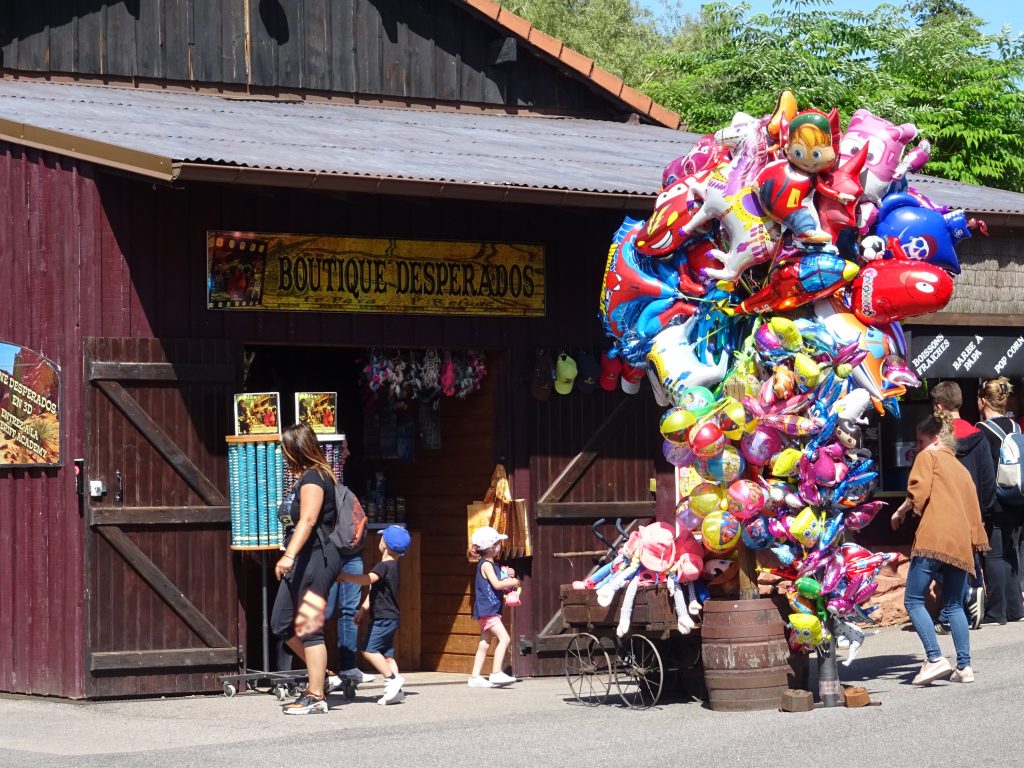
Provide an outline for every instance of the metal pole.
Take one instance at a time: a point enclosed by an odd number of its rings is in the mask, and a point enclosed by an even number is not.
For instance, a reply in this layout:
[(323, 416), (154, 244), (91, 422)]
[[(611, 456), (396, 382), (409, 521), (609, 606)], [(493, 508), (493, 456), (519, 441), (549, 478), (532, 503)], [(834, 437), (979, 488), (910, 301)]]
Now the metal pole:
[(838, 675), (836, 660), (836, 642), (834, 634), (834, 621), (830, 616), (825, 623), (826, 628), (830, 633), (830, 640), (817, 648), (818, 662), (819, 696), (822, 706), (827, 708), (841, 706), (842, 702), (842, 689)]
[(267, 553), (265, 549), (261, 553), (261, 589), (262, 611), (262, 639), (263, 643), (262, 652), (262, 672), (270, 672), (269, 651), (269, 641), (268, 592), (267, 563)]

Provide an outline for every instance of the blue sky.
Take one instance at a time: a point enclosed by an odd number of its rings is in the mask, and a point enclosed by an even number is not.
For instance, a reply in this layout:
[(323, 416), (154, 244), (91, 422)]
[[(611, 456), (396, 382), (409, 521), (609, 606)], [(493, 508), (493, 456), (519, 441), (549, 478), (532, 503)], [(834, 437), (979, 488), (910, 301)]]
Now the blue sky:
[[(971, 8), (978, 17), (988, 22), (986, 32), (998, 32), (1004, 24), (1009, 24), (1013, 32), (1018, 34), (1024, 31), (1024, 3), (1019, 0), (961, 0)], [(833, 4), (835, 8), (854, 10), (865, 10), (872, 9), (882, 4), (883, 0), (834, 0)], [(747, 0), (752, 7), (752, 13), (769, 12), (772, 8), (772, 0)], [(702, 3), (695, 0), (682, 0), (681, 5), (684, 12), (696, 13)], [(662, 0), (639, 0), (640, 4), (657, 13), (663, 6)], [(894, 5), (902, 5), (896, 0), (888, 0)]]

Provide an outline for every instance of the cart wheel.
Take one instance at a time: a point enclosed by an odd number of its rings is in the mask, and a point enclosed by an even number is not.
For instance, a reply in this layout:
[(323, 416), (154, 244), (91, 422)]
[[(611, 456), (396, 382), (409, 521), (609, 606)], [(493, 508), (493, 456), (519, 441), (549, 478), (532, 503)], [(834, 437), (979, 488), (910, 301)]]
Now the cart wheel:
[(237, 692), (236, 686), (230, 683), (226, 682), (223, 685), (223, 695), (228, 698), (231, 698), (235, 696)]
[(626, 706), (636, 709), (646, 709), (656, 705), (661, 695), (664, 680), (662, 660), (654, 643), (645, 636), (632, 634), (621, 640), (618, 647), (615, 674), (615, 680), (621, 699)]
[(278, 701), (284, 701), (288, 696), (288, 687), (284, 685), (276, 685), (273, 689), (274, 695)]
[(356, 693), (356, 686), (351, 682), (346, 682), (344, 685), (342, 690), (343, 696), (346, 700), (354, 700)]
[(574, 636), (567, 649), (565, 657), (565, 673), (570, 689), (578, 702), (591, 706), (602, 704), (610, 691), (612, 680), (612, 665), (609, 655), (596, 636), (586, 633), (581, 633)]

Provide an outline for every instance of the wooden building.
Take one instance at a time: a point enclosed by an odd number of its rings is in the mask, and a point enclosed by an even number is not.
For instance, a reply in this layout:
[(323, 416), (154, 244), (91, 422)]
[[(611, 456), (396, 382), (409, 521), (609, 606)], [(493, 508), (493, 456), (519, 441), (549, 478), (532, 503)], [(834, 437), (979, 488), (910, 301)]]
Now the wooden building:
[[(588, 572), (589, 559), (554, 556), (596, 547), (590, 524), (600, 518), (667, 515), (674, 506), (672, 476), (660, 457), (652, 397), (600, 391), (534, 400), (529, 388), (537, 351), (598, 352), (604, 345), (596, 313), (608, 240), (627, 212), (643, 217), (653, 200), (663, 164), (690, 148), (695, 136), (677, 131), (679, 118), (488, 0), (225, 0), (221, 3), (93, 0), (67, 0), (18, 6), (0, 21), (0, 241), (11, 301), (0, 303), (0, 339), (37, 351), (61, 366), (61, 465), (53, 468), (0, 468), (0, 690), (74, 697), (109, 697), (217, 690), (216, 677), (256, 659), (258, 575), (252, 560), (230, 552), (226, 436), (233, 430), (230, 394), (255, 385), (313, 389), (355, 379), (354, 358), (374, 348), (485, 350), (490, 370), (480, 393), (441, 405), (442, 448), (406, 465), (386, 464), (389, 479), (407, 500), (409, 528), (419, 532), (419, 667), (467, 672), (478, 632), (469, 615), (470, 570), (464, 559), (466, 504), (482, 495), (497, 461), (508, 468), (515, 496), (528, 499), (536, 554), (524, 563), (524, 603), (512, 616), (514, 670), (519, 676), (556, 672), (559, 665), (544, 659), (561, 585)], [(543, 316), (223, 310), (208, 304), (207, 232), (254, 232), (543, 246), (545, 287)], [(938, 182), (935, 199), (960, 192), (977, 213), (1004, 208), (1003, 234), (1019, 223), (1020, 197)], [(74, 459), (82, 459), (83, 493), (76, 493)], [(93, 497), (90, 481), (106, 486)]]

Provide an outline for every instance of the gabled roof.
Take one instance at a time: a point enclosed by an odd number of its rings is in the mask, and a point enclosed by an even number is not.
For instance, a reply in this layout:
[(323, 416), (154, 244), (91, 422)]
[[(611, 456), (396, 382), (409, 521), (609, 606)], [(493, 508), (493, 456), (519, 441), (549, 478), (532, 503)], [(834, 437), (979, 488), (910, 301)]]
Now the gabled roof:
[(532, 26), (530, 22), (491, 0), (452, 0), (458, 4), (467, 5), (505, 31), (557, 61), (563, 66), (588, 81), (597, 89), (603, 91), (632, 110), (667, 128), (678, 129), (681, 123), (680, 115), (657, 104), (648, 96), (628, 86), (619, 78), (596, 66), (592, 60), (567, 47), (559, 40)]
[[(299, 102), (256, 101), (193, 93), (0, 79), (0, 139), (73, 157), (166, 182), (207, 181), (390, 194), (648, 210), (659, 188), (663, 166), (692, 147), (698, 135), (655, 126), (594, 120)], [(970, 212), (1024, 216), (1024, 194), (973, 186), (931, 177), (915, 176), (913, 181), (937, 203), (966, 208)]]

